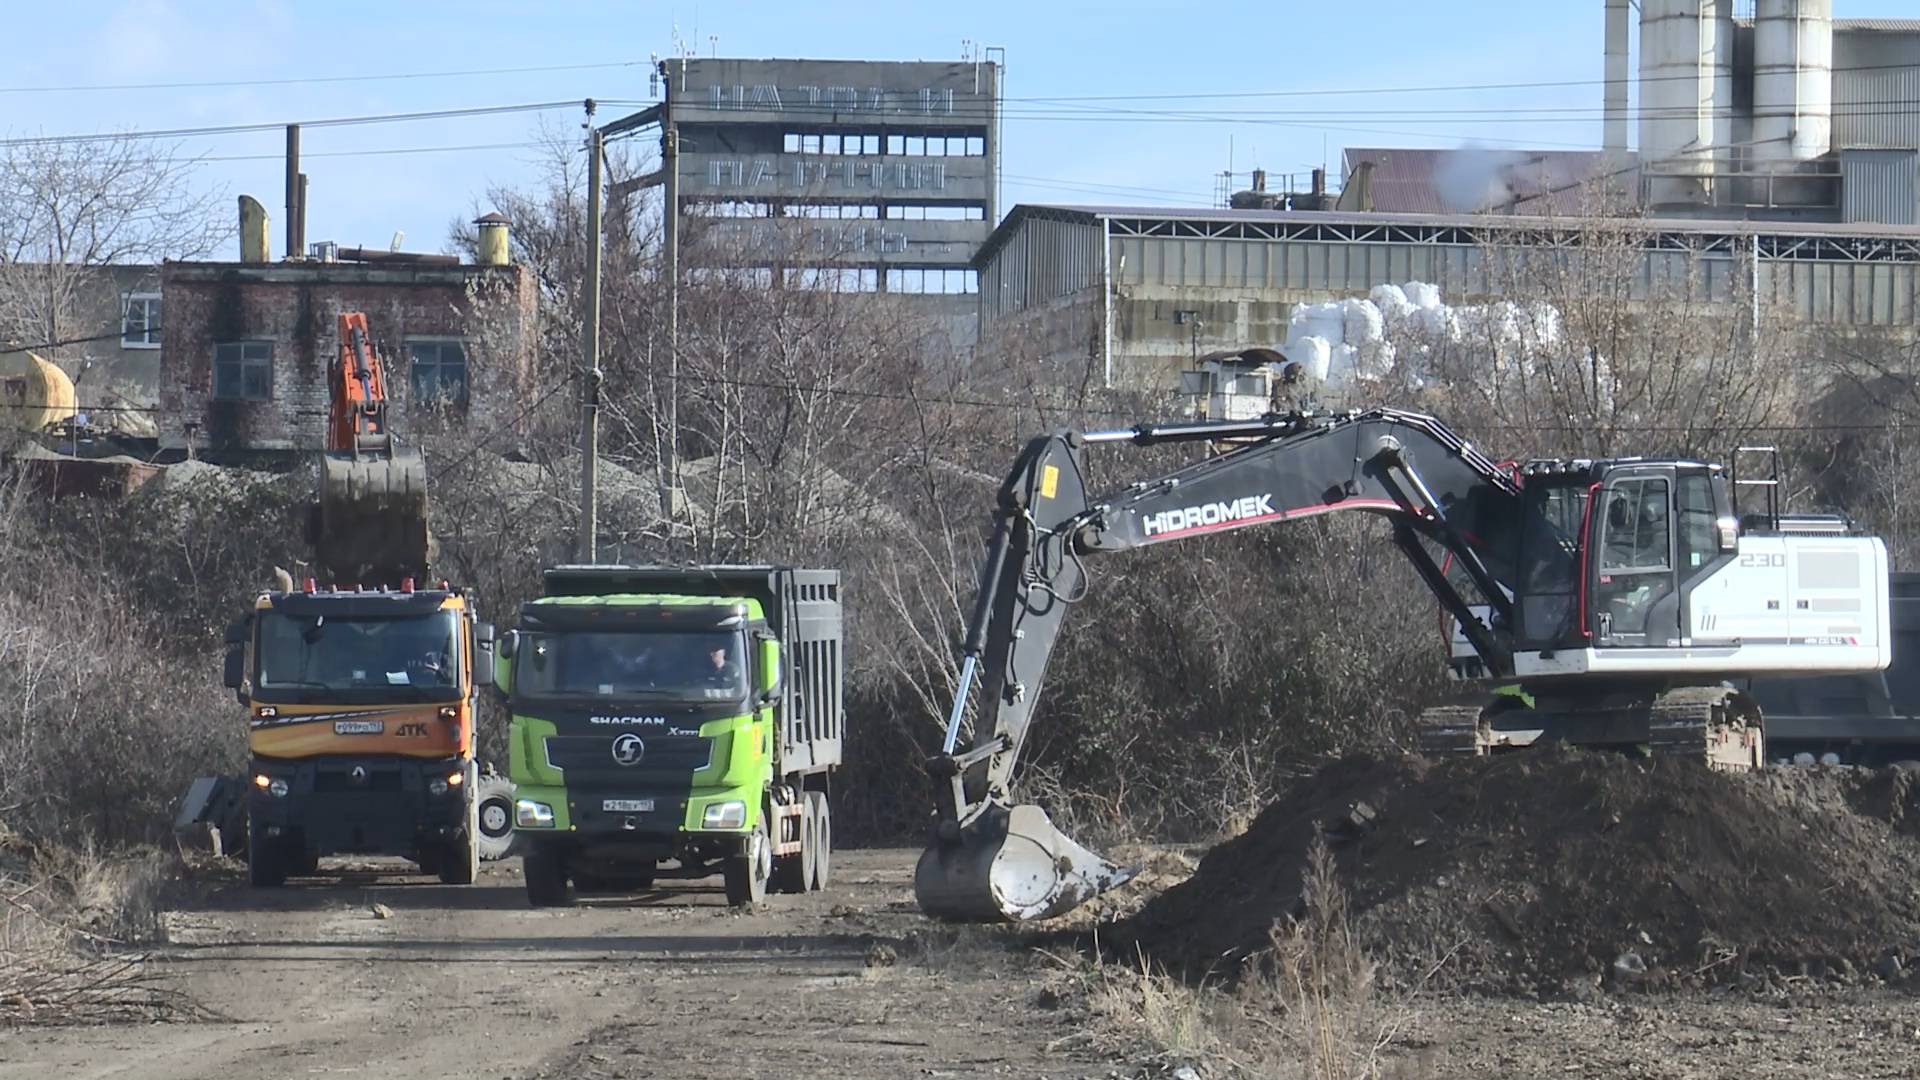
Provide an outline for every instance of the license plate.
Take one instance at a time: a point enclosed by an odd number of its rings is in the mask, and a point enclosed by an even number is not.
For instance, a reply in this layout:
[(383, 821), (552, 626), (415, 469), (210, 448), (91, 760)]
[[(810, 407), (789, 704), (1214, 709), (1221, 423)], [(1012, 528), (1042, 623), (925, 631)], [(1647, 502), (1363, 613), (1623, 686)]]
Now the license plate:
[(365, 734), (381, 734), (384, 730), (384, 722), (377, 720), (341, 720), (335, 722), (333, 726), (334, 733), (342, 735)]
[(650, 812), (654, 809), (654, 799), (630, 799), (624, 800), (610, 799), (603, 801), (603, 812), (619, 812), (623, 813)]

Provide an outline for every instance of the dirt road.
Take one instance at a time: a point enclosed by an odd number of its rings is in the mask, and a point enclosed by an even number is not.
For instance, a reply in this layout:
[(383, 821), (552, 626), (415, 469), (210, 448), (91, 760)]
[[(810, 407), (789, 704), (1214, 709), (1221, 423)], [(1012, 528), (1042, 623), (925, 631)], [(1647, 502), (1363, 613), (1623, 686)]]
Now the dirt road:
[(515, 861), (489, 866), (472, 889), (362, 874), (265, 893), (227, 885), (170, 916), (171, 944), (161, 953), (173, 984), (225, 1020), (113, 1028), (31, 1030), (0, 1035), (0, 1080), (127, 1077), (142, 1080), (316, 1076), (553, 1077), (846, 1077), (1107, 1076), (1109, 1064), (1048, 1049), (1063, 1034), (1031, 1013), (1033, 962), (972, 937), (930, 936), (910, 897), (910, 852), (836, 852), (836, 883), (828, 893), (776, 898), (750, 915), (728, 910), (715, 883), (685, 884), (637, 897), (587, 898), (574, 909), (528, 909)]

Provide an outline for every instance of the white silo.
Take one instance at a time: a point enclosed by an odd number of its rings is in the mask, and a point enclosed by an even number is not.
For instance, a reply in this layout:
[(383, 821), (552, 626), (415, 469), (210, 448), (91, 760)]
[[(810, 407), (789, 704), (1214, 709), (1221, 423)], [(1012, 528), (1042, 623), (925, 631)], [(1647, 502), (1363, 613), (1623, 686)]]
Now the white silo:
[(1804, 162), (1823, 156), (1831, 150), (1833, 67), (1832, 0), (1757, 0), (1754, 43), (1753, 156), (1759, 162)]
[(1640, 24), (1640, 156), (1651, 173), (1649, 196), (1654, 204), (1710, 202), (1713, 175), (1732, 141), (1733, 25), (1730, 0), (1642, 0)]

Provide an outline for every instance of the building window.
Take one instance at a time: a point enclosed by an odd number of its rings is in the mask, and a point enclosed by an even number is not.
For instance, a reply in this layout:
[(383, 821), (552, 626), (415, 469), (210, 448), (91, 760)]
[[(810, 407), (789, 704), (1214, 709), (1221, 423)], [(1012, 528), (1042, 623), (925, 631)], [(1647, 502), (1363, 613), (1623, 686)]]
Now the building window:
[(416, 340), (408, 342), (410, 365), (410, 381), (412, 400), (416, 403), (425, 404), (437, 400), (448, 404), (465, 405), (468, 400), (468, 367), (463, 343), (456, 340)]
[(138, 349), (157, 349), (161, 347), (161, 323), (162, 303), (159, 293), (129, 293), (123, 295), (123, 319), (121, 341), (123, 348)]
[(220, 400), (265, 401), (272, 397), (272, 343), (255, 341), (218, 343), (214, 346), (214, 370), (213, 397)]

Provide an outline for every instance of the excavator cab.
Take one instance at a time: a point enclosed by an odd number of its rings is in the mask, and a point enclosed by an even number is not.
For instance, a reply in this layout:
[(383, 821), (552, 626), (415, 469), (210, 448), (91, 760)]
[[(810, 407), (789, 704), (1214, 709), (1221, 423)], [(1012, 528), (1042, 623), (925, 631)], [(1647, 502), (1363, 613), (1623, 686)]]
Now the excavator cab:
[(1513, 639), (1516, 650), (1545, 651), (1570, 648), (1639, 648), (1679, 646), (1683, 638), (1682, 601), (1687, 585), (1723, 566), (1737, 548), (1738, 532), (1726, 483), (1717, 467), (1691, 462), (1631, 459), (1619, 461), (1532, 462), (1521, 469), (1523, 513), (1519, 531), (1521, 575), (1514, 599)]

